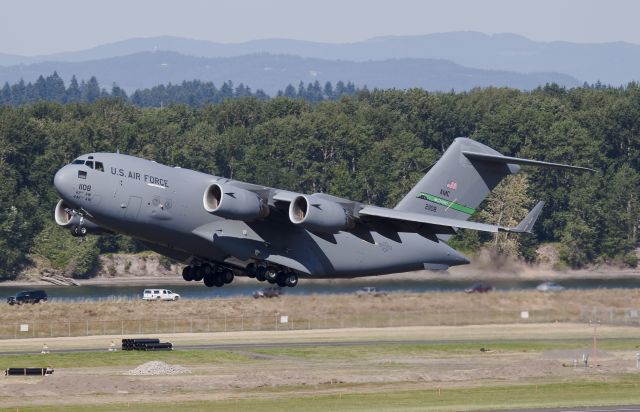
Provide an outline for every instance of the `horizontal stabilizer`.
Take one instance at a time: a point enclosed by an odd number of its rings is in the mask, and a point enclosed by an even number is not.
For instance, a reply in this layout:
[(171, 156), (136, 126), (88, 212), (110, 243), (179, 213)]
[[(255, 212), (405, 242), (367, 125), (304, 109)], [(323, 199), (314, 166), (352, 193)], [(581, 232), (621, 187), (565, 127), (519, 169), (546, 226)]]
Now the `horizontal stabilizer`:
[(515, 228), (507, 230), (505, 231), (516, 233), (531, 233), (532, 229), (540, 214), (544, 205), (544, 201), (539, 201), (536, 205), (527, 215)]
[(510, 228), (501, 226), (438, 216), (411, 212), (407, 212), (396, 210), (373, 206), (366, 206), (357, 213), (362, 217), (368, 216), (386, 219), (430, 225), (436, 234), (451, 233), (451, 228), (455, 228), (468, 229), (493, 233), (500, 232), (527, 233), (531, 233), (532, 228), (541, 212), (544, 202), (539, 202), (519, 224), (514, 228)]
[(485, 153), (462, 151), (462, 154), (469, 159), (479, 160), (496, 163), (525, 165), (547, 167), (551, 168), (593, 171), (593, 169), (577, 166), (539, 161), (535, 160), (504, 156)]
[(450, 228), (460, 228), (497, 233), (500, 229), (498, 226), (475, 222), (426, 214), (402, 211), (373, 206), (367, 206), (358, 212), (360, 216), (369, 216), (400, 221), (419, 223), (434, 226), (435, 233), (452, 233)]

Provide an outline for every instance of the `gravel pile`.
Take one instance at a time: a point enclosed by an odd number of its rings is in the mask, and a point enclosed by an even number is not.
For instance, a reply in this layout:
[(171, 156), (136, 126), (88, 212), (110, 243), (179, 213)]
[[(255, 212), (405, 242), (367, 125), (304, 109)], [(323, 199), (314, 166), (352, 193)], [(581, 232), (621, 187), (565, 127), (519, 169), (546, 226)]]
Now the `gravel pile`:
[(140, 376), (145, 375), (175, 375), (188, 373), (192, 372), (188, 369), (180, 365), (170, 365), (164, 362), (160, 361), (151, 361), (143, 364), (131, 370), (126, 374), (131, 375), (136, 375)]

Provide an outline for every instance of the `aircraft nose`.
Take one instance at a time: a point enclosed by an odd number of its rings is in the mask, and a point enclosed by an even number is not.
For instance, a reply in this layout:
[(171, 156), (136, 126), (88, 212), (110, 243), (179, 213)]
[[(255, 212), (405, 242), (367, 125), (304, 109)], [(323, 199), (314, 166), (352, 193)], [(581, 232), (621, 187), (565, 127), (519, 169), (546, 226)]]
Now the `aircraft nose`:
[(73, 183), (73, 175), (74, 171), (70, 166), (65, 166), (56, 173), (54, 177), (54, 186), (61, 196), (65, 197), (66, 193), (70, 191)]

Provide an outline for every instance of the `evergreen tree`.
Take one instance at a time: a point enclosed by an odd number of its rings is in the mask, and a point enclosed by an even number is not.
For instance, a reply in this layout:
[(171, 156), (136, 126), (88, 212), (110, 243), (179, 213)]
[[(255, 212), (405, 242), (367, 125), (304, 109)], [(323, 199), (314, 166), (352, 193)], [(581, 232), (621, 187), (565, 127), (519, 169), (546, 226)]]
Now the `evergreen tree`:
[(69, 86), (66, 91), (66, 95), (65, 102), (79, 102), (81, 99), (81, 91), (79, 86), (75, 75), (73, 75), (71, 80)]
[(46, 99), (48, 101), (52, 101), (60, 103), (64, 103), (66, 96), (66, 91), (65, 87), (64, 82), (59, 76), (55, 70), (52, 75), (48, 76), (45, 81), (47, 94)]
[(327, 81), (324, 86), (323, 93), (326, 99), (333, 100), (334, 98), (334, 94), (333, 87), (331, 83), (332, 82)]
[(11, 87), (10, 87), (8, 82), (5, 82), (4, 86), (3, 87), (1, 91), (0, 89), (0, 105), (9, 105), (13, 104), (12, 100), (11, 91)]
[(95, 76), (92, 76), (86, 84), (82, 83), (80, 88), (81, 90), (81, 100), (85, 102), (93, 103), (100, 97), (101, 91), (99, 85)]
[(126, 92), (122, 89), (114, 82), (112, 85), (111, 96), (112, 97), (116, 98), (120, 98), (124, 100), (127, 100), (127, 96)]
[(295, 98), (296, 96), (296, 90), (294, 86), (290, 84), (288, 84), (284, 91), (283, 95), (286, 97), (291, 98)]

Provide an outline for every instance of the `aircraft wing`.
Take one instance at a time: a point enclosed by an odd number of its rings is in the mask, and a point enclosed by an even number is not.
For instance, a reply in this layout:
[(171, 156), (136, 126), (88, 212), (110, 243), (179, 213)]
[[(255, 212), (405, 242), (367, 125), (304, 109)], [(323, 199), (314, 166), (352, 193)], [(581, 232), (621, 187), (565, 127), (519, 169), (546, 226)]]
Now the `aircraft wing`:
[(385, 219), (425, 224), (430, 225), (445, 232), (450, 231), (450, 228), (458, 228), (489, 232), (495, 233), (500, 232), (523, 233), (531, 233), (532, 228), (540, 214), (544, 204), (541, 200), (516, 227), (512, 228), (469, 221), (450, 218), (418, 213), (401, 211), (373, 206), (366, 206), (357, 213), (361, 216), (370, 216)]

